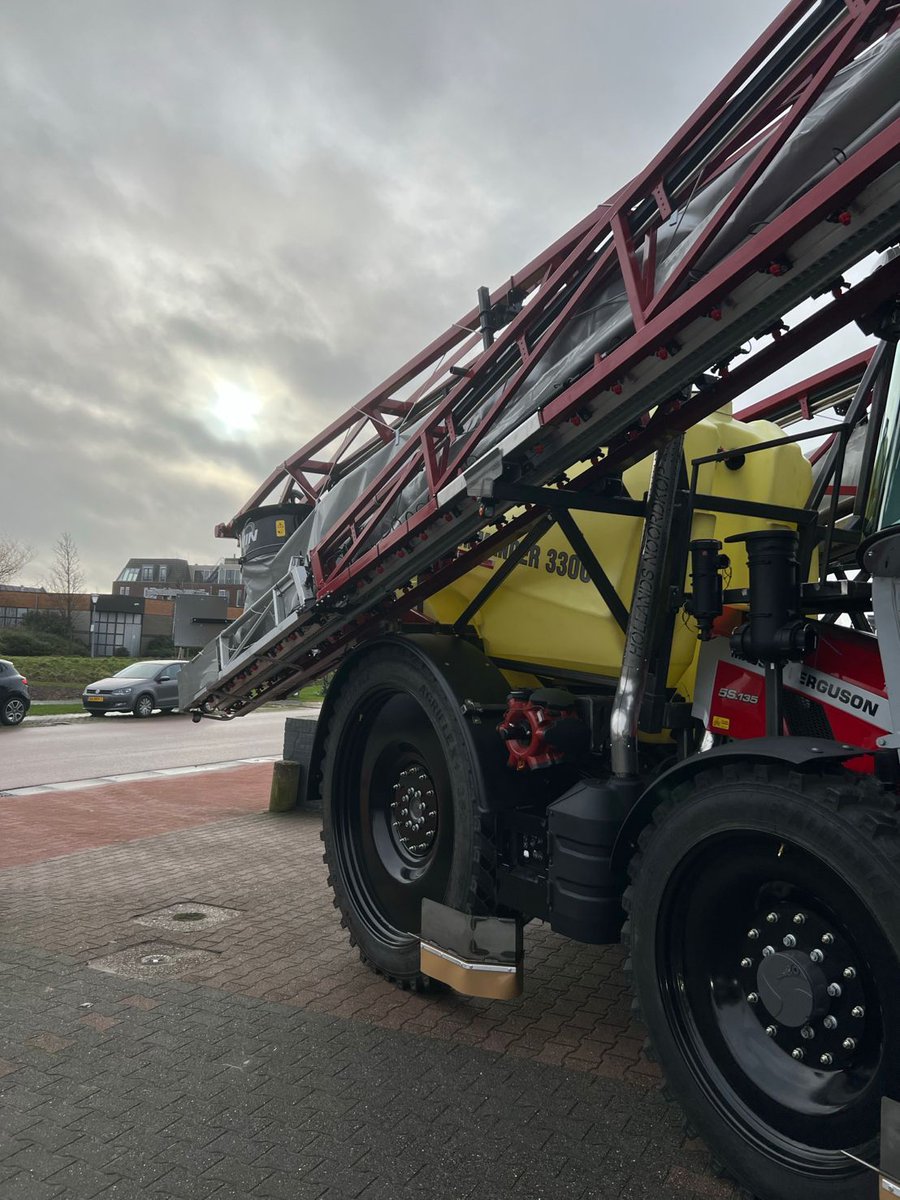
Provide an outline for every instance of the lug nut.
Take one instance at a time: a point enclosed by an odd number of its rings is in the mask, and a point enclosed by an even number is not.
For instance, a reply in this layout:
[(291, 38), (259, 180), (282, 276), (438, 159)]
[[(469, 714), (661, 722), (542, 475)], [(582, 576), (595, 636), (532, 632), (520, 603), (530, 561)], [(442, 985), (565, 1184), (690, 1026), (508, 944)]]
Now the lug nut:
[(803, 1049), (799, 1047), (795, 1047), (791, 1052), (791, 1057), (798, 1061), (802, 1061), (805, 1056)]
[(803, 925), (806, 920), (806, 916), (801, 912), (799, 912), (794, 915), (793, 920), (794, 925)]
[(852, 967), (846, 967), (843, 971), (843, 977), (848, 980), (856, 979), (856, 970)]
[(759, 930), (755, 928), (751, 928), (748, 932), (747, 937), (751, 940), (755, 940), (759, 938)]
[(808, 1024), (801, 1029), (801, 1035), (804, 1040), (810, 1040), (815, 1037), (815, 1033), (813, 1029)]
[(859, 1019), (863, 1017), (865, 1012), (864, 1008), (859, 1005), (855, 1005), (851, 1010), (851, 1016), (854, 1018)]
[(842, 992), (841, 986), (837, 982), (829, 984), (826, 991), (828, 995), (833, 998), (837, 998), (841, 996)]
[(771, 1024), (766, 1027), (765, 1031), (767, 1035), (771, 1038), (775, 1037), (778, 1031), (776, 1026)]
[(771, 957), (775, 952), (774, 948), (770, 944), (764, 947), (762, 952), (764, 957)]
[(821, 1055), (819, 1060), (820, 1064), (824, 1066), (828, 1066), (832, 1065), (833, 1061), (832, 1055), (826, 1052)]
[(794, 948), (797, 944), (795, 936), (792, 934), (787, 934), (783, 939), (783, 945), (788, 948)]
[(747, 995), (747, 999), (750, 1004), (753, 1005), (757, 1004), (759, 1001), (759, 996), (756, 992), (752, 992)]
[(817, 963), (824, 961), (824, 953), (817, 948), (811, 951), (809, 956), (812, 962)]
[(748, 957), (743, 957), (740, 964), (743, 969), (748, 969), (752, 967), (752, 960)]
[(767, 914), (766, 919), (767, 923), (771, 924), (775, 924), (779, 919), (779, 914), (773, 911)]
[(856, 1039), (849, 1037), (842, 1042), (842, 1048), (846, 1051), (851, 1052), (855, 1049), (857, 1044)]
[(827, 945), (832, 945), (834, 941), (834, 936), (829, 932), (827, 932), (822, 935), (821, 940), (822, 944)]
[(838, 1023), (836, 1018), (832, 1015), (829, 1015), (824, 1018), (823, 1023), (824, 1028), (830, 1031), (832, 1031), (837, 1028)]

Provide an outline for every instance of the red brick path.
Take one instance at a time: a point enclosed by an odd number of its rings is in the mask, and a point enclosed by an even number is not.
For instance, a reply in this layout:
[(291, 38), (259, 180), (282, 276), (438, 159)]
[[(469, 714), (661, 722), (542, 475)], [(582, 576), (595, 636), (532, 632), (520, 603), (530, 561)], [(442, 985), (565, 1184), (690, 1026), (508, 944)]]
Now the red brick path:
[(40, 862), (72, 853), (189, 828), (267, 808), (272, 770), (272, 764), (253, 764), (224, 770), (90, 787), (75, 791), (55, 792), (0, 799), (0, 869)]

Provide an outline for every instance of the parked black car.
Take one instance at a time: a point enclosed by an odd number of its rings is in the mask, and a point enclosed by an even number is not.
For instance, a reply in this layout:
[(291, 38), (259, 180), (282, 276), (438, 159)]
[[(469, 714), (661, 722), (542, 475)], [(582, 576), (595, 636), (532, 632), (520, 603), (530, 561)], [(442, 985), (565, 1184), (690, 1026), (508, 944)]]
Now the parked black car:
[(0, 724), (8, 726), (17, 726), (22, 723), (31, 705), (31, 699), (27, 687), (27, 679), (18, 673), (12, 661), (0, 659)]

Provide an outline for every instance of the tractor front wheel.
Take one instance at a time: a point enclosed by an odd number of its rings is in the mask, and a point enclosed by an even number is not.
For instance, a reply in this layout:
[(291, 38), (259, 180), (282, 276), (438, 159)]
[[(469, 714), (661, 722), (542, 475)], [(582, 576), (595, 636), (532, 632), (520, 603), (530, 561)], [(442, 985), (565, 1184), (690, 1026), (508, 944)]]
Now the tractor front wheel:
[(862, 775), (809, 776), (751, 764), (703, 772), (664, 803), (642, 837), (625, 900), (633, 982), (640, 1010), (675, 1099), (725, 1168), (762, 1200), (860, 1200), (871, 1195), (872, 1177), (855, 1159), (877, 1164), (881, 1098), (900, 1097), (900, 889), (900, 832), (896, 798)]
[(482, 914), (494, 910), (493, 847), (489, 832), (484, 784), (465, 718), (434, 664), (401, 645), (390, 645), (365, 653), (343, 679), (327, 720), (322, 767), (323, 835), (330, 884), (344, 924), (364, 963), (401, 986), (423, 989), (431, 982), (419, 970), (420, 905), (425, 897), (459, 909)]

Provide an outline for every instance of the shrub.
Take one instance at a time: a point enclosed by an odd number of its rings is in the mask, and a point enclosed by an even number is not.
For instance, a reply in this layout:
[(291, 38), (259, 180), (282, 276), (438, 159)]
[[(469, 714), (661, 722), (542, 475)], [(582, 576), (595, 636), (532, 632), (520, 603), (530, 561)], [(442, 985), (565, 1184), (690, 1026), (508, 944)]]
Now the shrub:
[(55, 635), (66, 640), (71, 640), (71, 631), (67, 620), (61, 613), (54, 611), (31, 611), (25, 615), (20, 624), (19, 628), (34, 633)]
[(45, 633), (17, 628), (5, 631), (0, 637), (0, 653), (7, 657), (22, 656), (74, 655), (87, 657), (87, 648), (64, 637), (51, 633)]
[(168, 659), (176, 657), (176, 648), (171, 637), (164, 635), (160, 635), (149, 640), (146, 647), (146, 657), (151, 658)]

